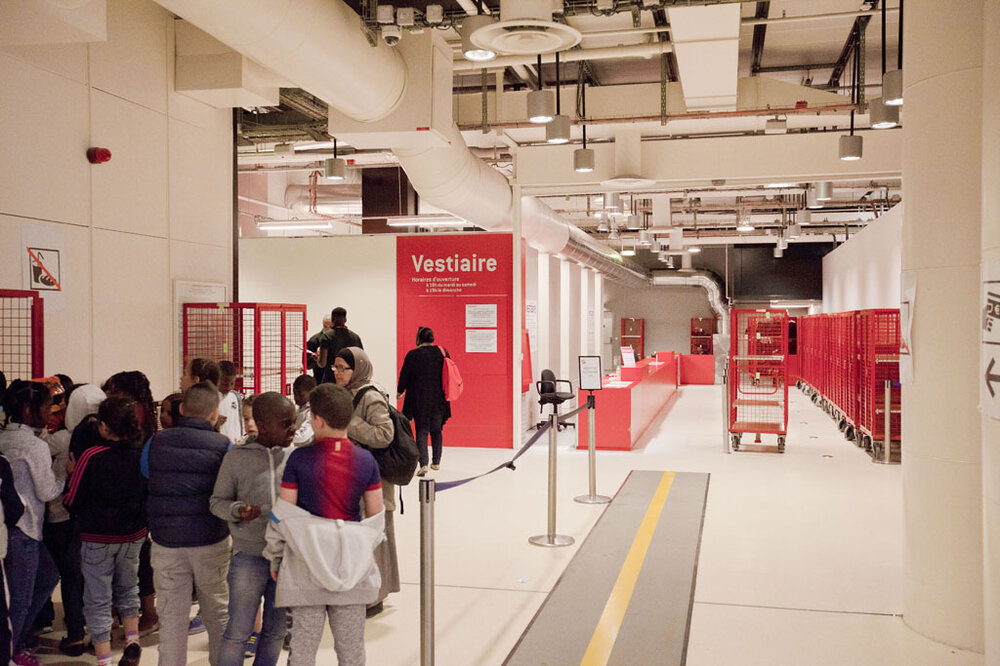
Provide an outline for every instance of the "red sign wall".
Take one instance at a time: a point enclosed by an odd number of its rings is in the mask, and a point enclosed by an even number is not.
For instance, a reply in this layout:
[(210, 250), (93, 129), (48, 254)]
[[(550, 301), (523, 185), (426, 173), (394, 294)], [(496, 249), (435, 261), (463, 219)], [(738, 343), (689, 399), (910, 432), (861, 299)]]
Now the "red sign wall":
[(397, 240), (397, 356), (400, 368), (407, 352), (414, 347), (417, 329), (426, 325), (434, 330), (436, 343), (446, 348), (462, 373), (464, 388), (461, 398), (452, 404), (452, 417), (444, 427), (444, 446), (512, 448), (512, 287), (512, 236), (508, 234), (471, 234), (440, 236), (400, 236)]

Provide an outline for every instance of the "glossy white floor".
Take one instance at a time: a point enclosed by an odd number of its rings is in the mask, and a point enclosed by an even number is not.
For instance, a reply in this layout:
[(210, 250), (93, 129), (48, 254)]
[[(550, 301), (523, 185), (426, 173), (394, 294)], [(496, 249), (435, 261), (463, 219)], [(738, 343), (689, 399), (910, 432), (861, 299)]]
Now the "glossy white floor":
[[(613, 494), (631, 469), (711, 472), (688, 654), (688, 665), (769, 664), (982, 665), (982, 656), (955, 650), (923, 638), (907, 628), (900, 617), (902, 520), (900, 467), (871, 464), (868, 456), (844, 440), (830, 419), (795, 390), (791, 390), (787, 453), (723, 453), (720, 387), (685, 387), (669, 413), (654, 423), (637, 451), (598, 453), (598, 492)], [(575, 552), (576, 546), (550, 550), (529, 545), (526, 538), (546, 529), (546, 454), (544, 440), (518, 461), (516, 471), (505, 470), (438, 495), (436, 505), (436, 663), (447, 666), (500, 664)], [(368, 664), (383, 666), (419, 664), (419, 511), (416, 482), (405, 489), (406, 513), (396, 519), (403, 590), (387, 599), (385, 612), (367, 623)], [(559, 450), (558, 531), (582, 542), (603, 508), (574, 503), (571, 498), (587, 491), (586, 452), (574, 450), (575, 431), (561, 433)], [(439, 481), (480, 473), (510, 457), (510, 450), (446, 449)], [(207, 664), (205, 634), (190, 638), (189, 664)], [(336, 663), (328, 630), (317, 664)], [(155, 645), (144, 649), (143, 663), (155, 663)], [(73, 663), (52, 656), (45, 663)]]

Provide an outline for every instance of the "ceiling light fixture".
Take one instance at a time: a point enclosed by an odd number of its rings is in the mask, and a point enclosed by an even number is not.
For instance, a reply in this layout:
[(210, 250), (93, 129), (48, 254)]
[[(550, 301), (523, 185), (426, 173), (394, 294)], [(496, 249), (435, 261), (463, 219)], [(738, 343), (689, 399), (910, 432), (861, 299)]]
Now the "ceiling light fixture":
[(647, 229), (640, 229), (638, 233), (638, 238), (637, 243), (641, 246), (647, 247), (651, 246), (653, 242)]
[(885, 58), (885, 36), (887, 8), (885, 2), (882, 3), (882, 28), (883, 54), (882, 77), (882, 98), (885, 105), (897, 107), (903, 105), (903, 76), (902, 65), (903, 23), (903, 0), (899, 1), (897, 52), (897, 69), (890, 71), (886, 71)]
[(850, 113), (850, 134), (839, 138), (839, 159), (843, 161), (853, 161), (862, 159), (863, 137), (854, 135), (856, 110), (860, 99), (858, 84), (860, 76), (860, 45), (861, 39), (855, 40), (853, 59), (853, 72), (851, 86), (851, 96), (853, 107)]
[[(582, 125), (582, 148), (574, 150), (574, 170), (579, 173), (589, 173), (594, 171), (595, 165), (595, 152), (591, 149), (587, 148), (587, 126), (585, 122)], [(581, 80), (579, 81), (581, 102), (581, 107), (580, 111), (581, 119), (586, 120), (586, 86), (582, 79), (582, 75), (584, 68), (580, 67)]]
[(621, 254), (623, 256), (634, 256), (636, 255), (636, 251), (633, 247), (625, 248), (623, 247)]
[(559, 54), (555, 53), (555, 69), (556, 83), (555, 92), (556, 114), (546, 126), (546, 142), (552, 144), (564, 144), (570, 142), (570, 121), (569, 117), (561, 114), (561, 98), (560, 94), (561, 90)]
[(324, 177), (330, 180), (344, 180), (346, 176), (346, 161), (337, 157), (337, 140), (334, 138), (334, 157), (324, 160)]
[(899, 106), (890, 106), (885, 104), (882, 98), (876, 98), (870, 101), (869, 110), (871, 127), (874, 129), (887, 129), (895, 127), (899, 124)]
[(622, 211), (621, 196), (619, 192), (607, 192), (604, 196), (604, 210), (610, 215), (620, 214)]
[(294, 220), (281, 221), (259, 222), (257, 228), (263, 231), (286, 231), (309, 230), (327, 230), (332, 229), (332, 221), (308, 221), (298, 222)]
[(832, 182), (828, 181), (822, 181), (815, 184), (816, 197), (817, 201), (828, 201), (832, 199)]
[(597, 231), (602, 233), (607, 232), (608, 232), (609, 228), (607, 223), (603, 220), (598, 224), (597, 229)]
[(778, 189), (793, 188), (798, 186), (798, 183), (792, 182), (776, 182), (774, 183), (768, 183), (764, 185), (764, 189)]
[(618, 240), (619, 238), (618, 230), (616, 226), (612, 226), (609, 234), (608, 237), (609, 240)]
[(386, 225), (392, 227), (409, 227), (413, 226), (422, 227), (453, 227), (462, 228), (467, 226), (471, 226), (467, 220), (446, 214), (427, 214), (425, 215), (409, 215), (393, 216), (386, 218)]
[(538, 89), (528, 92), (527, 99), (527, 113), (529, 122), (537, 124), (542, 124), (551, 122), (555, 114), (555, 97), (550, 90), (542, 90), (542, 68), (541, 55), (537, 55), (537, 68)]
[(493, 24), (494, 20), (491, 16), (482, 13), (467, 16), (463, 19), (460, 32), (462, 43), (462, 51), (465, 58), (470, 61), (475, 62), (487, 62), (494, 59), (497, 55), (495, 51), (476, 45), (472, 40), (472, 34), (481, 28)]
[(701, 247), (696, 245), (692, 245), (687, 248), (687, 251), (692, 254), (700, 253), (702, 251)]
[(743, 233), (754, 231), (755, 227), (750, 220), (749, 215), (741, 216), (738, 212), (737, 217), (737, 222), (736, 231)]

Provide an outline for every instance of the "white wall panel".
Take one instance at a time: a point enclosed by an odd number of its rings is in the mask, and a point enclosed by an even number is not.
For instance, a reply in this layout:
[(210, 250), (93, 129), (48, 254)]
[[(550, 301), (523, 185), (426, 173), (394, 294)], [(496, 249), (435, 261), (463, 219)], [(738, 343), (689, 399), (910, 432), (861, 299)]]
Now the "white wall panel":
[(102, 381), (117, 371), (139, 369), (148, 375), (155, 396), (161, 397), (173, 389), (170, 354), (171, 324), (171, 295), (169, 278), (168, 245), (166, 240), (133, 234), (94, 229), (93, 234), (93, 260), (95, 277), (93, 287), (94, 381)]
[(5, 46), (0, 51), (4, 53), (22, 60), (34, 67), (85, 85), (88, 81), (87, 50), (87, 44), (82, 43), (67, 44)]
[(337, 306), (346, 307), (348, 314), (348, 327), (359, 334), (374, 366), (375, 380), (392, 393), (396, 385), (396, 236), (388, 235), (346, 236), (324, 238), (246, 239), (240, 240), (240, 297), (241, 301), (306, 303), (310, 334), (321, 330), (321, 319)]
[(874, 221), (844, 244), (823, 258), (823, 310), (830, 313), (869, 308), (898, 308), (900, 301), (901, 239), (903, 207), (898, 205)]
[(90, 194), (90, 167), (85, 156), (88, 145), (88, 100), (86, 87), (60, 76), (38, 69), (27, 62), (0, 53), (0, 143), (4, 148), (4, 158), (0, 160), (0, 213), (79, 224), (89, 224)]
[(162, 237), (167, 236), (167, 125), (165, 116), (147, 108), (96, 90), (92, 94), (92, 135), (94, 144), (109, 148), (112, 152), (112, 161), (92, 167), (93, 181), (93, 225), (98, 228)]
[(173, 20), (171, 14), (153, 2), (130, 0), (108, 0), (108, 42), (90, 44), (91, 86), (161, 113), (165, 113), (167, 89), (173, 85), (167, 78), (167, 23)]
[[(212, 131), (193, 126), (181, 121), (169, 119), (169, 203), (170, 234), (173, 239), (230, 247), (232, 240), (232, 138), (227, 132)], [(216, 111), (229, 118), (227, 111)]]

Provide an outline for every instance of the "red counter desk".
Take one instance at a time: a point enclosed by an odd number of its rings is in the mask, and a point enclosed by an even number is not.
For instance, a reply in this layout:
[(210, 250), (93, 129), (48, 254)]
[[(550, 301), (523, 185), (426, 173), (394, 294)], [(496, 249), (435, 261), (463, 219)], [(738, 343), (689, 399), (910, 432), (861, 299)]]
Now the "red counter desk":
[[(596, 392), (596, 448), (602, 450), (631, 450), (659, 412), (676, 393), (678, 385), (678, 356), (672, 352), (657, 352), (656, 361), (645, 359), (638, 362), (634, 368), (620, 368), (620, 380), (604, 376), (601, 390)], [(577, 416), (578, 448), (586, 449), (588, 445), (587, 412), (582, 412)], [(578, 405), (586, 404), (587, 392), (581, 391), (578, 395)]]

